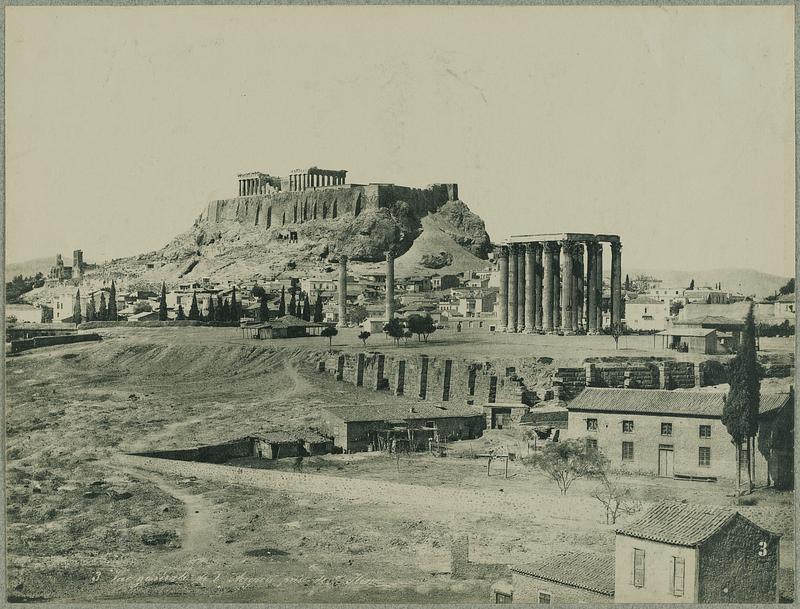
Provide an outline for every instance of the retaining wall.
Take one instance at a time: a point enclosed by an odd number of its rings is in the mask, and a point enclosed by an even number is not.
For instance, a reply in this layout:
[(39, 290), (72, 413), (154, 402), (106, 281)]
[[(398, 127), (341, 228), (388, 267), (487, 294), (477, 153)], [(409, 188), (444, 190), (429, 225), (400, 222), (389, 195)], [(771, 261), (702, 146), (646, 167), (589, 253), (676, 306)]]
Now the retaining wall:
[(10, 353), (17, 353), (31, 349), (49, 346), (91, 341), (98, 341), (102, 338), (94, 332), (90, 334), (78, 334), (54, 336), (47, 336), (11, 341), (10, 346)]

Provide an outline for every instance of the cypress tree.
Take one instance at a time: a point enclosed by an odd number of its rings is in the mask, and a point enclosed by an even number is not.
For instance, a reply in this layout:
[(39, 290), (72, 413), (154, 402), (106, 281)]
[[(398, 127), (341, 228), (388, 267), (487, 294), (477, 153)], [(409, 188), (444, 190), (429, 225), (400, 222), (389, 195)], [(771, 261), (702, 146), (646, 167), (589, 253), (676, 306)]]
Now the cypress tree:
[(269, 311), (267, 297), (265, 293), (260, 296), (259, 309), (259, 317), (260, 321), (264, 322), (269, 320)]
[(285, 286), (281, 290), (281, 295), (278, 307), (278, 316), (281, 317), (286, 316)]
[(293, 294), (292, 292), (290, 303), (289, 301), (288, 310), (288, 314), (293, 316), (297, 316), (297, 305), (294, 292)]
[(197, 301), (196, 292), (193, 292), (193, 296), (188, 317), (191, 320), (200, 320), (200, 313)]
[(215, 314), (215, 321), (224, 321), (223, 316), (224, 312), (223, 307), (223, 300), (221, 295), (217, 295), (217, 300)]
[(89, 300), (87, 304), (86, 313), (86, 321), (91, 322), (96, 320), (96, 314), (95, 307), (94, 294), (92, 293)]
[(115, 283), (112, 278), (112, 283), (110, 289), (108, 305), (106, 318), (110, 321), (118, 321), (118, 315), (116, 299), (116, 292)]
[(311, 306), (307, 293), (304, 298), (302, 313), (302, 319), (306, 321), (311, 321)]
[(179, 304), (178, 307), (176, 318), (176, 320), (181, 321), (186, 320), (186, 316), (184, 312), (183, 308), (181, 304)]
[(314, 317), (314, 322), (321, 323), (324, 317), (323, 308), (323, 303), (319, 294), (315, 304)]
[(240, 320), (241, 316), (239, 308), (236, 297), (236, 288), (237, 287), (233, 286), (231, 301), (230, 306), (230, 321), (234, 321), (238, 322)]
[(97, 313), (97, 319), (100, 321), (107, 321), (107, 310), (105, 297), (105, 293), (101, 291), (100, 294), (100, 302), (99, 307)]
[(209, 299), (208, 308), (206, 319), (208, 321), (216, 321), (216, 315), (214, 303), (214, 298), (212, 295)]
[(159, 305), (159, 321), (167, 321), (168, 317), (167, 313), (166, 292), (165, 282), (162, 282), (162, 287)]
[(229, 300), (225, 299), (222, 306), (221, 313), (222, 321), (231, 321), (231, 310)]
[(79, 288), (76, 293), (75, 298), (73, 304), (73, 320), (76, 325), (82, 323), (81, 304), (81, 296)]
[(752, 456), (754, 439), (758, 431), (758, 414), (760, 399), (760, 367), (757, 361), (753, 307), (751, 303), (746, 316), (739, 351), (731, 362), (730, 369), (730, 389), (723, 408), (722, 421), (731, 436), (731, 441), (737, 449), (737, 484), (741, 485), (742, 444), (746, 443), (746, 453), (748, 457), (748, 475), (749, 489), (752, 490), (752, 471), (753, 461)]

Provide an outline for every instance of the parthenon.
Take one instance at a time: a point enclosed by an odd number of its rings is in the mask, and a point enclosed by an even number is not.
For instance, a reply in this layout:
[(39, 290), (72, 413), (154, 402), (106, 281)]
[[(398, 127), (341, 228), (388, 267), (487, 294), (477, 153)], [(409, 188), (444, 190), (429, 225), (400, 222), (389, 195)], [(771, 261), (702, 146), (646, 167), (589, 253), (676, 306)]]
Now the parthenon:
[(575, 233), (512, 236), (499, 249), (500, 292), (499, 297), (499, 331), (511, 332), (575, 334), (585, 332), (594, 335), (602, 331), (602, 278), (603, 242), (611, 245), (611, 327), (618, 327), (622, 318), (621, 243), (618, 235)]
[(310, 188), (315, 188), (319, 187), (341, 185), (345, 183), (346, 170), (334, 170), (320, 169), (316, 167), (312, 167), (307, 169), (295, 169), (290, 172), (288, 188), (289, 191), (301, 191)]

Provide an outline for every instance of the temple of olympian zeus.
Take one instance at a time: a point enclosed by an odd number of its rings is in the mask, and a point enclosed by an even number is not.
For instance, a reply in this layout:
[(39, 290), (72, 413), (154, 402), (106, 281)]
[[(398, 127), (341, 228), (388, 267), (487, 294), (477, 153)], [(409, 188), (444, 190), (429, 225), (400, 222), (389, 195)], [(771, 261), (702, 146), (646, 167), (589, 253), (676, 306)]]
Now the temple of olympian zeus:
[(548, 234), (512, 236), (498, 250), (500, 278), (499, 307), (499, 331), (511, 332), (572, 334), (584, 332), (594, 335), (602, 330), (602, 277), (603, 243), (610, 243), (611, 250), (611, 324), (618, 327), (621, 322), (622, 304), (621, 259), (621, 243), (618, 235), (597, 235), (581, 233)]

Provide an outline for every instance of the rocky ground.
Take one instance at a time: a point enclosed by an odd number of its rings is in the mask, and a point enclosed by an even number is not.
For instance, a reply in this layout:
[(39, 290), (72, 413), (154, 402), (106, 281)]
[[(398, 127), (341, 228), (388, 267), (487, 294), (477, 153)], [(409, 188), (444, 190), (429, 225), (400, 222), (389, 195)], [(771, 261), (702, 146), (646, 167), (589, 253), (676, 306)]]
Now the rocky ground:
[[(118, 328), (105, 332), (103, 342), (36, 350), (7, 360), (7, 444), (9, 593), (14, 600), (137, 600), (317, 602), (486, 602), (496, 570), (460, 582), (449, 577), (449, 535), (469, 531), (473, 559), (486, 563), (513, 563), (576, 546), (608, 551), (613, 543), (612, 526), (605, 525), (600, 504), (590, 497), (592, 483), (580, 481), (562, 498), (552, 483), (515, 461), (505, 479), (500, 468), (487, 477), (485, 460), (473, 458), (491, 446), (524, 450), (519, 438), (506, 432), (490, 432), (481, 440), (455, 444), (445, 459), (420, 454), (397, 461), (378, 454), (311, 458), (304, 467), (305, 474), (324, 477), (320, 482), (287, 490), (256, 488), (237, 483), (233, 473), (229, 483), (148, 470), (117, 457), (125, 452), (217, 442), (263, 429), (304, 430), (316, 425), (315, 410), (324, 405), (402, 399), (339, 383), (312, 370), (313, 360), (326, 349), (322, 338), (290, 340), (278, 351), (270, 343), (242, 340), (235, 330), (207, 328), (144, 330)], [(757, 522), (783, 534), (781, 564), (790, 581), (794, 548), (792, 494), (758, 491), (755, 505), (741, 508)], [(732, 501), (726, 486), (657, 481), (643, 476), (630, 483), (644, 503), (668, 497), (723, 505)], [(418, 490), (399, 496), (367, 491), (357, 502), (338, 500), (325, 490), (341, 478), (364, 480), (364, 484), (399, 483)], [(474, 510), (422, 510), (433, 489), (444, 496), (473, 490), (479, 500)], [(289, 469), (291, 462), (242, 462), (230, 466)], [(451, 350), (460, 348), (462, 336), (446, 337), (438, 337)]]

